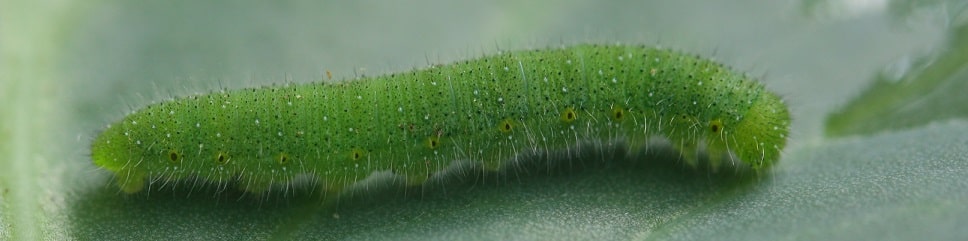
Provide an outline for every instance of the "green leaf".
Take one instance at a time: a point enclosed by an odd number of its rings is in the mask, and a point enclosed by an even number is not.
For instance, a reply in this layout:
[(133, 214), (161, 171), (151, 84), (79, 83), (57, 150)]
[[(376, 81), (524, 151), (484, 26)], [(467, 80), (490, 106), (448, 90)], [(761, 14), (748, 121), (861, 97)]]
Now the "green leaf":
[(968, 87), (968, 23), (955, 28), (951, 34), (948, 47), (943, 49), (938, 57), (923, 57), (906, 76), (896, 80), (882, 74), (878, 76), (872, 86), (847, 105), (828, 116), (826, 133), (830, 136), (839, 136), (875, 133), (879, 131), (903, 129), (923, 125), (934, 121), (952, 119), (963, 119), (968, 116), (968, 95), (964, 94)]
[[(960, 106), (955, 92), (964, 85), (963, 56), (943, 54), (904, 76), (902, 82), (930, 76), (940, 84), (917, 84), (934, 104), (916, 108), (919, 112), (888, 112), (876, 127), (868, 118), (844, 123), (872, 124), (872, 130), (845, 137), (823, 137), (825, 117), (873, 82), (871, 76), (890, 62), (924, 49), (940, 49), (938, 41), (948, 35), (950, 49), (959, 49), (961, 22), (901, 21), (889, 13), (937, 13), (959, 3), (916, 5), (926, 11), (900, 11), (865, 5), (823, 21), (802, 17), (784, 1), (682, 1), (610, 3), (598, 1), (463, 3), (451, 1), (398, 3), (392, 2), (240, 1), (76, 2), (66, 1), (0, 1), (0, 192), (0, 239), (152, 240), (275, 239), (507, 240), (591, 239), (774, 240), (968, 240), (968, 139), (968, 124), (963, 115), (941, 115)], [(147, 103), (197, 92), (283, 82), (335, 81), (360, 75), (374, 75), (479, 56), (499, 50), (550, 46), (565, 43), (618, 42), (662, 45), (714, 58), (762, 78), (767, 87), (785, 95), (794, 116), (792, 139), (780, 162), (769, 171), (693, 169), (684, 165), (667, 145), (650, 145), (647, 151), (628, 153), (623, 147), (601, 147), (590, 143), (584, 157), (534, 157), (493, 174), (464, 168), (425, 186), (404, 188), (396, 178), (379, 175), (333, 204), (317, 190), (296, 189), (279, 195), (253, 196), (231, 189), (184, 183), (174, 188), (129, 195), (119, 192), (108, 173), (93, 166), (88, 155), (90, 139), (108, 123)], [(893, 120), (912, 119), (914, 124), (896, 125)]]

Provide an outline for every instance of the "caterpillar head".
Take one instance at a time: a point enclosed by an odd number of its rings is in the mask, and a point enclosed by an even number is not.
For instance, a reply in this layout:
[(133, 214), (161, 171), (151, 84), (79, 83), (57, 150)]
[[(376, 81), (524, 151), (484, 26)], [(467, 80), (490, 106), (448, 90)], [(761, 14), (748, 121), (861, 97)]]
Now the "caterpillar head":
[(730, 121), (718, 119), (709, 122), (706, 135), (710, 157), (714, 158), (724, 153), (728, 153), (746, 163), (754, 169), (758, 169), (768, 167), (777, 161), (786, 143), (786, 139), (789, 132), (789, 125), (790, 119), (788, 110), (778, 95), (764, 91), (752, 104), (746, 112), (740, 114), (738, 120)]

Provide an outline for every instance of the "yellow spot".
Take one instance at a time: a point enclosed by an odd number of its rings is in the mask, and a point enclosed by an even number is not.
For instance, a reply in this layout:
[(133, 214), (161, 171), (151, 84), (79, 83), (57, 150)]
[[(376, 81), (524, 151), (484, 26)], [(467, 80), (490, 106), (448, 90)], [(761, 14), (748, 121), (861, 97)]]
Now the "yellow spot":
[(722, 121), (720, 119), (717, 119), (710, 121), (709, 124), (710, 131), (713, 133), (717, 133), (717, 134), (721, 132), (724, 126), (723, 125)]
[(217, 164), (222, 165), (227, 163), (230, 161), (230, 157), (224, 152), (218, 152), (215, 157), (215, 160)]
[(504, 119), (499, 123), (498, 128), (501, 132), (505, 133), (509, 133), (513, 130), (514, 126), (514, 124), (512, 120), (510, 119)]
[(181, 155), (175, 150), (169, 150), (168, 155), (168, 157), (171, 162), (178, 163), (180, 159)]
[(574, 122), (577, 118), (577, 114), (574, 109), (574, 108), (571, 107), (567, 107), (561, 114), (561, 120), (565, 123), (569, 123)]
[(613, 121), (618, 122), (624, 120), (626, 114), (624, 108), (618, 106), (614, 106), (611, 110), (611, 114), (610, 115)]
[(291, 159), (288, 154), (284, 153), (280, 153), (277, 160), (280, 165), (284, 165), (288, 163)]
[(431, 149), (435, 149), (439, 147), (442, 144), (440, 138), (437, 136), (432, 136), (428, 138), (426, 142), (426, 146)]
[(332, 79), (332, 75), (330, 71), (328, 69), (326, 72), (327, 80), (331, 80)]
[(351, 160), (357, 161), (358, 160), (362, 159), (365, 155), (365, 151), (359, 148), (355, 148), (351, 151), (350, 156)]

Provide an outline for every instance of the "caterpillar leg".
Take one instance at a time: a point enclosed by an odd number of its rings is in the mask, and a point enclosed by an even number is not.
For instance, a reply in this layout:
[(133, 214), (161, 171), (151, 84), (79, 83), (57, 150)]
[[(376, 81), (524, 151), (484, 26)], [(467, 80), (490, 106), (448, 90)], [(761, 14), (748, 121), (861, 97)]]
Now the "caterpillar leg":
[(702, 163), (706, 165), (714, 172), (718, 171), (722, 163), (723, 156), (728, 153), (724, 150), (720, 149), (715, 146), (706, 146), (700, 149), (698, 144), (684, 144), (683, 146), (679, 147), (680, 155), (687, 165), (693, 168), (699, 168), (701, 164), (700, 159), (704, 157), (708, 163)]
[(710, 168), (715, 172), (721, 167), (724, 157), (728, 157), (729, 153), (727, 149), (723, 146), (719, 145), (710, 145), (706, 147), (706, 152), (708, 156), (708, 160)]
[(121, 171), (125, 173), (119, 173), (118, 176), (117, 183), (121, 190), (127, 193), (133, 193), (141, 191), (144, 188), (146, 176), (142, 173), (134, 173)]
[(250, 193), (257, 194), (264, 193), (270, 189), (271, 183), (267, 182), (247, 181), (243, 179), (240, 183), (240, 188), (244, 191)]
[(699, 150), (698, 145), (693, 143), (683, 144), (679, 147), (680, 155), (687, 165), (693, 168), (697, 168), (699, 164), (699, 153), (698, 155)]
[(417, 186), (423, 184), (428, 178), (429, 180), (429, 174), (425, 173), (418, 173), (415, 175), (408, 175), (405, 177), (407, 186)]

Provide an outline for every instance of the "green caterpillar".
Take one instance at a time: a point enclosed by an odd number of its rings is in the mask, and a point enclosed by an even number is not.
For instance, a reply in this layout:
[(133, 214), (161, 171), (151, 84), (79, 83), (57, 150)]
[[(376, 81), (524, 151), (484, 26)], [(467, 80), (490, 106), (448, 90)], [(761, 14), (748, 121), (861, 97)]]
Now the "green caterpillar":
[(775, 164), (786, 141), (790, 119), (787, 108), (781, 99), (756, 82), (713, 61), (668, 50), (637, 46), (615, 45), (581, 45), (569, 47), (500, 53), (491, 56), (394, 74), (335, 83), (319, 83), (223, 91), (174, 99), (145, 107), (110, 125), (93, 141), (92, 158), (95, 164), (114, 173), (123, 192), (141, 191), (146, 184), (171, 182), (188, 179), (222, 184), (234, 182), (249, 192), (264, 192), (276, 185), (289, 185), (296, 176), (310, 176), (330, 190), (339, 190), (381, 170), (403, 175), (409, 183), (418, 184), (458, 160), (471, 161), (491, 170), (527, 151), (560, 151), (577, 146), (582, 141), (625, 141), (631, 146), (641, 145), (653, 136), (665, 136), (681, 153), (686, 161), (695, 165), (700, 150), (705, 150), (714, 166), (725, 158), (737, 158), (757, 170)]

